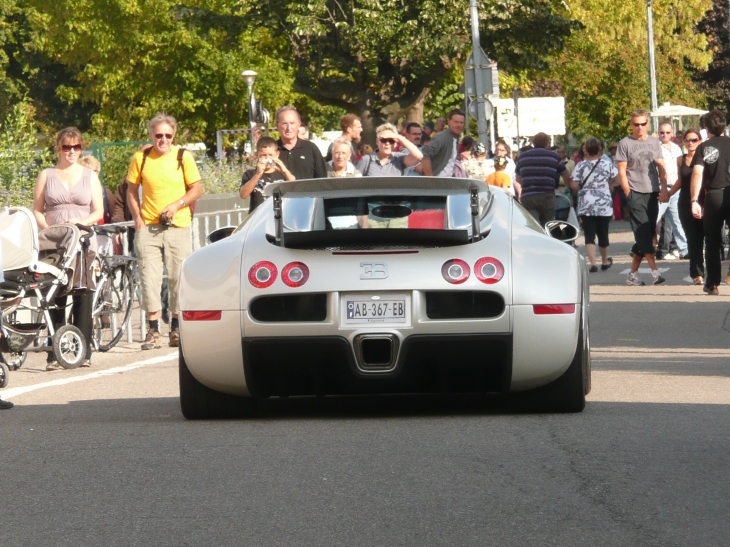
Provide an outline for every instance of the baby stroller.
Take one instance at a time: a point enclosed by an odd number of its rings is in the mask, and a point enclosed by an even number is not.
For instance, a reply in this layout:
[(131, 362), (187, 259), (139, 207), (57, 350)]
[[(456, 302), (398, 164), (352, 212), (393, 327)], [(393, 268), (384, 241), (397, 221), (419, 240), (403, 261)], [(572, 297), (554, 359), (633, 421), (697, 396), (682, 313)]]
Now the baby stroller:
[[(39, 232), (33, 213), (25, 208), (18, 207), (0, 210), (0, 237), (2, 241), (2, 265), (5, 279), (0, 285), (0, 305), (2, 312), (0, 350), (11, 367), (17, 370), (24, 360), (25, 352), (53, 352), (56, 359), (64, 368), (75, 368), (81, 365), (86, 357), (86, 342), (80, 330), (74, 326), (66, 324), (55, 330), (49, 311), (56, 309), (54, 298), (82, 290), (93, 289), (93, 276), (88, 259), (89, 237), (92, 230), (80, 225), (66, 224), (51, 226)], [(80, 228), (87, 232), (82, 235)]]

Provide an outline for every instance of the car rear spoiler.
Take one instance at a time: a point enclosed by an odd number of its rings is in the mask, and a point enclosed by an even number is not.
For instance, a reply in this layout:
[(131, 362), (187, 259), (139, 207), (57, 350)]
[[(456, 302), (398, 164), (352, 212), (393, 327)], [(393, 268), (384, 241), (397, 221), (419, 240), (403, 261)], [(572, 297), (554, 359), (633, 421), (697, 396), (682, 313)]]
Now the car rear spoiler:
[[(431, 244), (441, 246), (458, 245), (481, 239), (480, 212), (485, 213), (492, 196), (488, 187), (484, 182), (470, 179), (431, 177), (359, 177), (355, 178), (338, 178), (314, 179), (268, 184), (263, 194), (273, 198), (274, 226), (273, 242), (280, 246), (306, 248), (344, 244), (347, 240), (350, 244), (395, 245), (426, 245)], [(283, 198), (344, 198), (378, 196), (390, 196), (441, 196), (462, 201), (465, 215), (467, 202), (469, 218), (465, 226), (456, 226), (448, 230), (387, 230), (357, 232), (346, 234), (323, 233), (306, 229), (301, 230), (287, 223), (285, 232)], [(466, 227), (471, 227), (471, 237), (468, 233)]]

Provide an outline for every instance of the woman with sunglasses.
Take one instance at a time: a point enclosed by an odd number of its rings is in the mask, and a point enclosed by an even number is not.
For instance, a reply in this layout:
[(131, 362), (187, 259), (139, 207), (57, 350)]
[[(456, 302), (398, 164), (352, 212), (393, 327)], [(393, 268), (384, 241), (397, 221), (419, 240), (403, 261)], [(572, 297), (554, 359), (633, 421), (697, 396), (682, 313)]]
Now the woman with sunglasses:
[(704, 246), (704, 233), (703, 220), (694, 218), (692, 214), (691, 205), (690, 189), (692, 173), (692, 163), (695, 153), (701, 142), (701, 137), (697, 129), (689, 129), (684, 132), (683, 143), (688, 152), (677, 159), (679, 178), (670, 191), (669, 198), (679, 191), (679, 196), (677, 204), (679, 217), (687, 240), (687, 254), (689, 259), (690, 275), (695, 285), (703, 285), (705, 273), (703, 254)]
[[(376, 131), (377, 137), (377, 150), (373, 153), (362, 157), (355, 168), (365, 176), (402, 176), (405, 169), (417, 164), (424, 158), (420, 149), (404, 136), (400, 135), (392, 124), (387, 123), (378, 127)], [(395, 143), (400, 143), (407, 151), (395, 152)]]
[[(98, 176), (91, 170), (77, 163), (84, 145), (80, 131), (75, 126), (61, 130), (57, 135), (55, 141), (55, 149), (58, 159), (56, 166), (42, 171), (39, 175), (35, 186), (33, 211), (40, 230), (52, 225), (67, 223), (90, 226), (100, 221), (104, 213), (102, 189)], [(72, 315), (72, 323), (83, 333), (86, 343), (86, 359), (82, 366), (89, 366), (91, 351), (93, 292), (73, 294)], [(55, 298), (57, 309), (49, 311), (54, 328), (58, 328), (64, 324), (67, 296)], [(53, 359), (53, 354), (49, 353), (47, 360), (47, 370), (57, 370), (63, 367)], [(96, 249), (95, 238), (91, 237), (90, 252), (95, 253)]]

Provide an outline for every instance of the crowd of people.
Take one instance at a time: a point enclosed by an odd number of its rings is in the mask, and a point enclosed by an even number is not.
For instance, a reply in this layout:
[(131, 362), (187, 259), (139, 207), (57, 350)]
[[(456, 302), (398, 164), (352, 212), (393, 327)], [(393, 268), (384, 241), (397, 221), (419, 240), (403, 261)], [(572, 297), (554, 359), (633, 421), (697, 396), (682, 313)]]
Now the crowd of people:
[[(256, 143), (254, 167), (243, 171), (239, 196), (249, 199), (251, 211), (263, 203), (265, 186), (273, 182), (327, 177), (412, 176), (469, 177), (511, 193), (542, 226), (555, 218), (556, 194), (564, 193), (572, 200), (584, 232), (589, 272), (609, 269), (614, 261), (609, 255), (609, 221), (627, 216), (634, 235), (631, 266), (626, 282), (630, 285), (645, 285), (638, 275), (639, 266), (646, 259), (655, 285), (664, 282), (656, 260), (688, 258), (691, 280), (711, 295), (719, 294), (722, 229), (730, 220), (730, 140), (725, 136), (725, 117), (715, 110), (702, 118), (703, 130), (689, 129), (674, 135), (672, 124), (662, 123), (657, 137), (649, 135), (649, 114), (642, 109), (631, 113), (631, 135), (605, 148), (603, 141), (589, 137), (568, 156), (564, 147), (552, 146), (550, 136), (538, 132), (531, 145), (514, 154), (506, 141), (496, 141), (493, 155), (484, 144), (463, 134), (467, 115), (457, 108), (432, 123), (405, 122), (401, 131), (388, 122), (375, 128), (375, 149), (362, 141), (363, 121), (355, 114), (345, 114), (340, 123), (342, 134), (333, 141), (325, 157), (309, 138), (297, 109), (287, 105), (276, 112), (275, 123), (280, 138), (260, 137)], [(142, 350), (162, 347), (159, 320), (164, 305), (161, 299), (164, 269), (169, 284), (170, 346), (179, 346), (177, 282), (182, 261), (192, 252), (190, 229), (194, 204), (203, 193), (198, 168), (191, 154), (173, 143), (178, 128), (175, 118), (160, 113), (147, 123), (151, 145), (145, 145), (133, 155), (127, 176), (114, 197), (99, 181), (99, 162), (82, 153), (85, 145), (81, 133), (75, 128), (64, 129), (55, 137), (56, 165), (40, 173), (35, 188), (33, 210), (39, 227), (66, 222), (90, 225), (100, 222), (134, 221), (134, 230), (130, 230), (139, 266), (143, 308), (149, 326)], [(90, 342), (92, 294), (80, 290), (71, 297), (71, 320)], [(56, 329), (65, 319), (66, 297), (59, 297), (52, 319)], [(49, 352), (47, 367), (51, 371), (60, 367)], [(724, 280), (730, 285), (730, 272)]]

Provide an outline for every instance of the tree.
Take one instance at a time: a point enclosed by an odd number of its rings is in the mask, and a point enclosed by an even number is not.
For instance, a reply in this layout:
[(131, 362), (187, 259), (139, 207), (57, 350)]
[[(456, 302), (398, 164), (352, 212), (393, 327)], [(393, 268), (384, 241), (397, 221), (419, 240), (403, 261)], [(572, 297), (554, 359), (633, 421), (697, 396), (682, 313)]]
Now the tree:
[[(337, 106), (377, 122), (417, 117), (430, 90), (439, 85), (459, 61), (463, 62), (471, 49), (469, 3), (463, 0), (423, 0), (419, 2), (405, 2), (394, 0), (358, 0), (346, 3), (335, 0), (311, 0), (305, 3), (289, 0), (274, 0), (259, 8), (252, 3), (248, 12), (241, 15), (242, 20), (272, 23), (278, 35), (286, 37), (289, 43), (288, 51), (295, 63), (297, 89), (319, 102)], [(546, 68), (545, 59), (550, 52), (561, 48), (565, 37), (578, 26), (562, 14), (561, 2), (552, 0), (480, 0), (482, 45), (503, 69), (512, 70), (530, 67)]]
[(696, 71), (695, 78), (702, 90), (707, 94), (710, 108), (719, 108), (730, 113), (730, 7), (725, 0), (715, 0), (712, 7), (697, 26), (698, 31), (706, 34), (708, 41), (708, 50), (713, 56), (713, 60), (706, 71)]
[[(646, 4), (644, 0), (631, 0), (617, 3), (611, 0), (570, 0), (571, 14), (585, 26), (567, 38), (565, 50), (555, 58), (553, 69), (547, 76), (559, 82), (566, 98), (566, 115), (569, 128), (576, 134), (590, 134), (606, 138), (615, 138), (626, 134), (628, 113), (638, 108), (649, 108), (650, 98), (646, 20)], [(705, 100), (691, 80), (691, 69), (703, 70), (711, 60), (711, 54), (706, 51), (707, 42), (704, 34), (696, 32), (695, 26), (709, 6), (711, 0), (662, 0), (654, 3), (654, 24), (659, 104), (666, 101), (700, 107), (705, 105)]]

